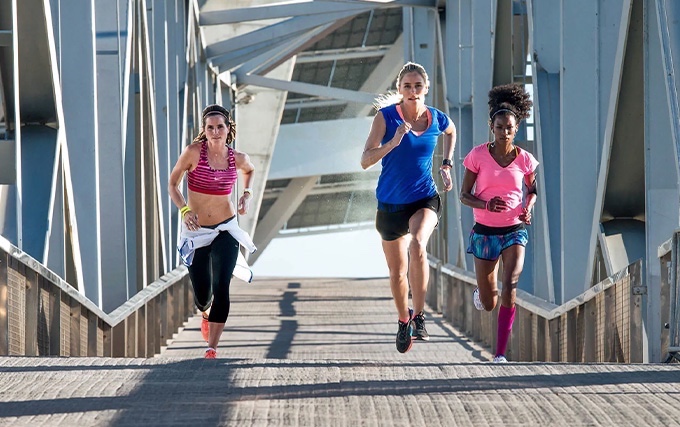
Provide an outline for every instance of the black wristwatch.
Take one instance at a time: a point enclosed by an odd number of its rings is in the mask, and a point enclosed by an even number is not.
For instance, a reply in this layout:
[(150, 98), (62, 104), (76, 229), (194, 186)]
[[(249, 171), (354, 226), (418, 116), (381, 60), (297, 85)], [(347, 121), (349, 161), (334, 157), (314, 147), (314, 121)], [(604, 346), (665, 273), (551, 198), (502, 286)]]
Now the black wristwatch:
[(444, 158), (442, 162), (442, 166), (447, 166), (451, 168), (452, 168), (453, 165), (451, 159), (448, 159)]

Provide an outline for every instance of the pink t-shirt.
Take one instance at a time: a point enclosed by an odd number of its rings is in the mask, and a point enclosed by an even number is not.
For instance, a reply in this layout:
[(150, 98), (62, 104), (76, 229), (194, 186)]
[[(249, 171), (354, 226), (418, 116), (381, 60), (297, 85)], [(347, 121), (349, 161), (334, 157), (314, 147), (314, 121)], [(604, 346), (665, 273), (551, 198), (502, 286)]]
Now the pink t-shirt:
[(506, 227), (521, 223), (518, 216), (522, 213), (523, 185), (524, 176), (534, 172), (539, 164), (532, 154), (522, 149), (518, 149), (518, 154), (511, 164), (504, 168), (494, 160), (489, 151), (489, 143), (484, 143), (473, 148), (464, 159), (463, 164), (466, 168), (477, 175), (473, 194), (480, 199), (486, 201), (498, 196), (508, 203), (509, 210), (502, 212), (490, 212), (485, 209), (473, 209), (474, 218), (477, 223), (492, 227)]

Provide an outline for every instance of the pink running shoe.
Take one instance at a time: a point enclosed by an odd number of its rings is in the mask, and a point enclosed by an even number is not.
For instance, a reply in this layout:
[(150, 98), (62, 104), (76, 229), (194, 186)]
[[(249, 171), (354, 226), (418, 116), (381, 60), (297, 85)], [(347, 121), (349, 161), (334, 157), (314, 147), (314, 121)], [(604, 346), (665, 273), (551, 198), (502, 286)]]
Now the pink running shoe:
[(208, 348), (205, 352), (204, 358), (207, 359), (216, 359), (216, 350), (212, 348)]
[(203, 340), (207, 342), (209, 341), (209, 322), (207, 318), (206, 317), (202, 317), (201, 328), (201, 332)]

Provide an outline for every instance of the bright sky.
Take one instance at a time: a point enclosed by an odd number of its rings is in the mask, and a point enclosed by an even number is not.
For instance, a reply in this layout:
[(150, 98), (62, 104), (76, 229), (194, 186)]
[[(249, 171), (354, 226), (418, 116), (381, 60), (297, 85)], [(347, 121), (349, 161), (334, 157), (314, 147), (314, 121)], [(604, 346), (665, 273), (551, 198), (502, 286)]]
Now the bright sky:
[(379, 235), (375, 229), (363, 229), (363, 230), (279, 238), (273, 239), (256, 261), (252, 267), (255, 278), (260, 277), (358, 277), (363, 278), (388, 277), (388, 272), (380, 241)]

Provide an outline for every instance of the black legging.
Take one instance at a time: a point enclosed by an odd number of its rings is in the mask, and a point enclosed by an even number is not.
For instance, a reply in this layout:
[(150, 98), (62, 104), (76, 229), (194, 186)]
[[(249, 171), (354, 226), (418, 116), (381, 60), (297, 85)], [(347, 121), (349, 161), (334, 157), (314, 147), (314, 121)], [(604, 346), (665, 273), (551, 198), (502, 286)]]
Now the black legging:
[(222, 231), (209, 246), (196, 249), (192, 264), (188, 268), (194, 292), (195, 304), (199, 310), (205, 311), (212, 306), (209, 315), (209, 322), (225, 323), (228, 317), (230, 308), (230, 283), (237, 259), (239, 248), (239, 244), (227, 231)]

